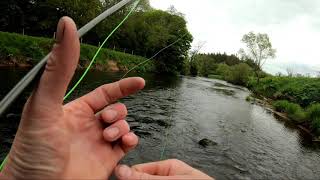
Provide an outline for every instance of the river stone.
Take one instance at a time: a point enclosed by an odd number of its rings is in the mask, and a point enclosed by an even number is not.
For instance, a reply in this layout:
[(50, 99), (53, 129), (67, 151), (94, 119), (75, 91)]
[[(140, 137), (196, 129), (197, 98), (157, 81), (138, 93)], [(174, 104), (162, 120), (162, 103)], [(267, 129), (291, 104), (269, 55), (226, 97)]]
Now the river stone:
[(205, 138), (201, 140), (197, 143), (203, 147), (214, 146), (218, 145), (218, 143), (213, 141), (206, 138)]

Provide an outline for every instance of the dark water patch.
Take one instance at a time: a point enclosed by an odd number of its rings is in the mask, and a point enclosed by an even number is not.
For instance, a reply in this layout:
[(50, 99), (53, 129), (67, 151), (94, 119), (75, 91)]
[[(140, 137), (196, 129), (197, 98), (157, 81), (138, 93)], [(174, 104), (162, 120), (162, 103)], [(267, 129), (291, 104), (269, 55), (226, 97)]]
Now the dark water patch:
[(233, 96), (234, 97), (236, 93), (234, 90), (219, 88), (212, 88), (210, 89), (216, 92), (221, 93), (224, 95), (229, 96)]
[(205, 148), (209, 146), (214, 146), (218, 145), (218, 143), (213, 141), (206, 138), (205, 138), (201, 140), (197, 143), (203, 147), (205, 147)]

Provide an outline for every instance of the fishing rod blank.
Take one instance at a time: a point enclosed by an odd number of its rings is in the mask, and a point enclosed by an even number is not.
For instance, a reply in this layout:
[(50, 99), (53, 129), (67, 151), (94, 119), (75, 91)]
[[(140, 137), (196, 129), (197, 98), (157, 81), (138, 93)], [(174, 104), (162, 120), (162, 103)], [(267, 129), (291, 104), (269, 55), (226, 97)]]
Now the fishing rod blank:
[[(50, 53), (42, 59), (26, 76), (24, 76), (22, 80), (20, 80), (18, 84), (4, 97), (0, 103), (0, 116), (2, 116), (5, 111), (24, 90), (35, 78), (42, 68), (46, 63), (50, 56)], [(108, 9), (98, 16), (92, 20), (84, 26), (78, 30), (79, 38), (80, 38), (88, 32), (93, 28), (99, 23), (109, 16), (111, 15), (126, 5), (133, 0), (122, 0), (122, 1)]]

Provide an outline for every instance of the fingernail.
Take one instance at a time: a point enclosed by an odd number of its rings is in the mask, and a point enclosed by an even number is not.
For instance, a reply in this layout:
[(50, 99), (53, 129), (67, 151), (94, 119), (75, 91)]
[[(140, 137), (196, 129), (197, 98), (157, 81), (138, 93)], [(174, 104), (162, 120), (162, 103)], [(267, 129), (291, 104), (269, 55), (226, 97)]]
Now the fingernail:
[(118, 174), (121, 178), (129, 178), (130, 177), (132, 173), (130, 168), (129, 167), (125, 165), (122, 165), (119, 167)]
[(110, 119), (110, 120), (114, 120), (117, 116), (118, 112), (113, 110), (109, 110), (105, 113), (107, 114), (108, 114), (108, 115)]
[(111, 127), (113, 128), (107, 129), (106, 133), (107, 137), (112, 139), (113, 138), (117, 137), (120, 131), (119, 128), (115, 127)]
[(64, 36), (65, 23), (64, 18), (61, 18), (58, 23), (56, 34), (56, 42), (58, 43), (62, 41)]

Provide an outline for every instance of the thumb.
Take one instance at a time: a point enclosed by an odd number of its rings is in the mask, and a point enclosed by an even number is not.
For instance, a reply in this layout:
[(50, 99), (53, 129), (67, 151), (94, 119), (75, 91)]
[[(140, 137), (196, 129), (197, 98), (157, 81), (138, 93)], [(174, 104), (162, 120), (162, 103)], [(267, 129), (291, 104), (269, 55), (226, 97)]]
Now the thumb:
[(79, 60), (80, 52), (80, 44), (76, 26), (74, 22), (70, 17), (64, 17), (60, 19), (58, 24), (56, 38), (56, 42), (52, 50), (43, 74), (41, 78), (37, 89), (34, 93), (35, 99), (41, 105), (62, 105), (64, 96), (66, 92), (68, 86), (73, 76)]

